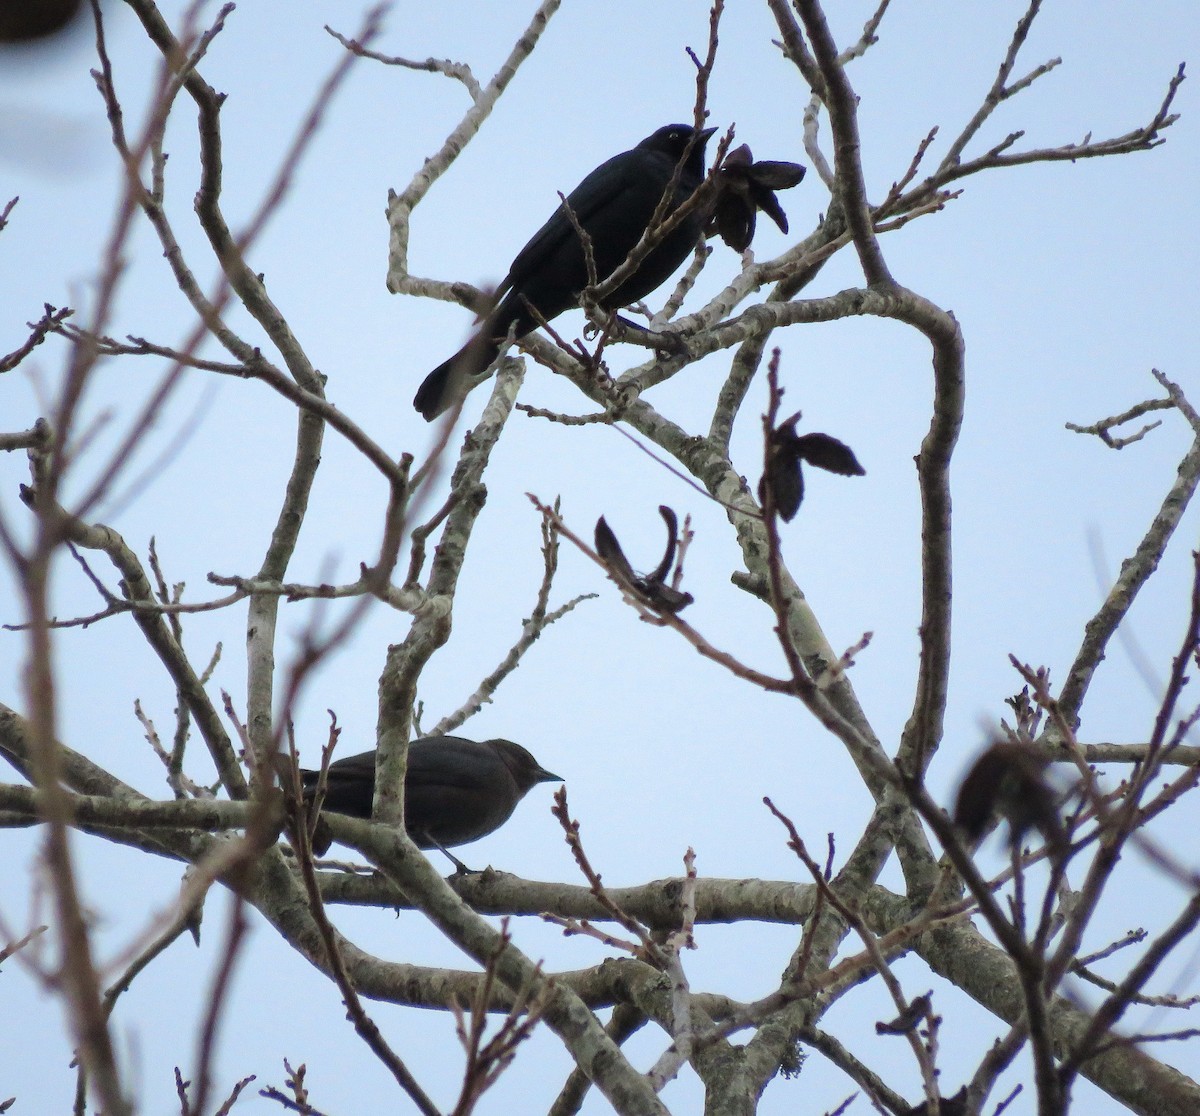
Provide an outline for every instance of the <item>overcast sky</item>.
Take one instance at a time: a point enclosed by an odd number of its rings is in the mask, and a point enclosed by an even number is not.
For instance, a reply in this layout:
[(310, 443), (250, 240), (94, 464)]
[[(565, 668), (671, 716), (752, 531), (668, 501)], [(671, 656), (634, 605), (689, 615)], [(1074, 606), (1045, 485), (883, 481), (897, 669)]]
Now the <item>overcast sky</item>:
[[(956, 314), (967, 343), (967, 416), (955, 462), (955, 653), (946, 736), (930, 782), (944, 802), (1018, 683), (1008, 654), (1064, 675), (1088, 620), (1164, 495), (1192, 435), (1178, 416), (1119, 454), (1070, 431), (1160, 393), (1148, 371), (1157, 367), (1200, 401), (1199, 133), (1192, 80), (1183, 84), (1166, 144), (1147, 154), (1000, 171), (966, 181), (962, 198), (882, 241), (896, 279)], [(848, 851), (872, 806), (847, 757), (796, 704), (740, 685), (667, 632), (641, 624), (595, 567), (565, 547), (553, 601), (599, 593), (544, 637), (464, 735), (514, 738), (565, 779), (591, 857), (613, 886), (677, 875), (689, 844), (703, 876), (805, 878), (760, 799), (769, 793), (815, 848), (832, 832)], [(394, 454), (427, 451), (433, 434), (409, 404), (417, 383), (465, 339), (472, 319), (461, 307), (387, 293), (387, 190), (403, 188), (468, 107), (464, 89), (442, 76), (359, 62), (250, 261), (328, 382), (328, 397)], [(913, 458), (928, 422), (932, 383), (927, 342), (894, 322), (863, 320), (779, 332), (788, 409), (855, 448), (866, 477), (811, 476), (802, 513), (783, 531), (787, 562), (836, 649), (874, 633), (851, 678), (877, 733), (892, 752), (912, 704), (919, 611), (919, 522)], [(483, 129), (418, 209), (411, 228), (413, 273), (488, 285), (584, 173), (665, 123), (691, 119), (694, 69), (683, 48), (706, 45), (707, 5), (676, 0), (565, 4)], [(651, 567), (661, 552), (660, 502), (695, 520), (685, 585), (697, 598), (687, 618), (716, 643), (768, 671), (782, 670), (767, 613), (728, 582), (740, 559), (724, 513), (607, 428), (568, 429), (515, 415), (486, 478), (489, 495), (460, 589), (453, 640), (422, 677), (427, 727), (462, 701), (505, 653), (532, 607), (540, 573), (539, 522), (524, 493), (563, 498), (563, 516), (585, 536), (604, 513), (636, 566)], [(119, 181), (86, 34), (50, 52), (0, 55), (0, 203), (21, 196), (0, 241), (0, 352), (16, 348), (45, 303), (88, 307)], [(205, 574), (249, 574), (258, 566), (293, 453), (292, 407), (257, 384), (191, 373), (98, 516), (142, 553), (153, 535), (167, 574), (197, 600), (216, 595)], [(1179, 62), (1198, 56), (1200, 12), (1190, 0), (1141, 5), (1057, 0), (1037, 20), (1017, 71), (1061, 55), (1064, 64), (995, 114), (973, 151), (1024, 128), (1028, 147), (1120, 135), (1151, 119)], [(978, 108), (1023, 6), (928, 0), (889, 13), (877, 45), (853, 66), (870, 200), (880, 201), (932, 126), (942, 128), (935, 156)], [(347, 4), (262, 0), (235, 9), (202, 67), (225, 101), (226, 212), (234, 224), (254, 212), (317, 87), (343, 52), (322, 25), (354, 35), (360, 15)], [(281, 1085), (283, 1057), (309, 1064), (313, 1103), (333, 1115), (397, 1107), (394, 1085), (345, 1024), (337, 992), (258, 922), (238, 975), (218, 1060), (218, 1094), (247, 1074)], [(120, 617), (59, 637), (62, 739), (150, 795), (169, 795), (131, 709), (136, 698), (169, 736), (175, 695), (130, 621)], [(173, 1111), (172, 1065), (195, 1066), (192, 1033), (215, 971), (225, 898), (213, 895), (201, 949), (181, 940), (140, 979), (116, 1012), (114, 1028), (145, 1113)], [(1167, 561), (1131, 614), (1130, 642), (1113, 646), (1084, 709), (1084, 741), (1144, 740), (1183, 627), (1198, 518), (1191, 510)], [(805, 88), (777, 50), (765, 4), (737, 3), (726, 14), (708, 108), (761, 158), (801, 161)], [(375, 552), (385, 493), (376, 473), (331, 433), (292, 578), (348, 582)], [(18, 1114), (69, 1111), (73, 1084), (60, 1010), (16, 962), (0, 974), (0, 1100), (16, 1094)], [(296, 725), (301, 747), (315, 756), (335, 710), (347, 752), (372, 746), (383, 654), (406, 630), (405, 616), (377, 608), (303, 692)], [(397, 3), (376, 46), (385, 53), (463, 60), (486, 82), (526, 24), (532, 3)], [(77, 843), (102, 958), (113, 958), (177, 890), (179, 867), (84, 840)], [(796, 939), (792, 929), (708, 927), (686, 963), (694, 988), (751, 998), (773, 987)], [(179, 344), (193, 321), (147, 228), (135, 238), (112, 332)], [(549, 810), (551, 787), (536, 787), (504, 830), (462, 852), (470, 865), (579, 882)], [(461, 1065), (448, 1015), (373, 1006), (380, 1026), (440, 1104), (456, 1097)], [(97, 430), (77, 492), (153, 387), (161, 365), (122, 359), (102, 368), (85, 403)], [(355, 910), (335, 915), (347, 934), (382, 957), (456, 966), (462, 957), (412, 914)], [(484, 1114), (544, 1110), (570, 1068), (559, 1043), (542, 1035), (482, 1105)], [(168, 134), (168, 196), (189, 257), (207, 283), (214, 268), (188, 218), (197, 178), (194, 115), (183, 100)], [(871, 988), (848, 995), (827, 1021), (910, 1098), (921, 1092), (911, 1057), (869, 1037), (883, 1001)], [(198, 663), (224, 645), (213, 681), (245, 709), (244, 608), (189, 619), (185, 641)], [(58, 381), (67, 350), (53, 339), (0, 384), (2, 430), (28, 428)], [(139, 119), (157, 61), (130, 12), (108, 3), (110, 53), (130, 117)], [(943, 1083), (952, 1092), (999, 1029), (963, 998), (944, 992)], [(729, 357), (720, 353), (646, 397), (687, 429), (703, 432)], [(1179, 903), (1179, 892), (1135, 863), (1130, 889), (1096, 920), (1092, 949)], [(854, 1090), (815, 1058), (799, 1080), (769, 1085), (762, 1113), (823, 1113)], [(764, 259), (809, 233), (829, 203), (818, 176), (781, 196), (792, 236), (762, 221), (754, 249)], [(26, 925), (35, 834), (6, 833), (0, 912), (8, 929)], [(600, 948), (529, 920), (516, 927), (518, 945), (556, 970), (594, 964)], [(756, 382), (734, 438), (735, 461), (755, 480), (765, 384)], [(87, 580), (66, 560), (57, 567), (55, 610), (65, 618), (101, 607)], [(22, 708), (23, 637), (0, 632), (0, 701)], [(593, 409), (535, 365), (521, 399), (566, 411)], [(22, 533), (23, 454), (0, 459), (0, 509)], [(819, 297), (862, 282), (853, 253), (842, 252), (805, 294)], [(720, 243), (689, 306), (726, 285), (740, 262)], [(286, 666), (314, 607), (286, 606), (277, 657)], [(872, 4), (829, 5), (839, 42), (855, 37)], [(699, 1112), (699, 1086), (687, 1075), (663, 1094), (674, 1112)], [(650, 1066), (664, 1042), (650, 1028), (629, 1046), (638, 1065)], [(1078, 1110), (1106, 1116), (1118, 1106), (1081, 1083)], [(1198, 990), (1196, 957), (1169, 972), (1179, 995)], [(1, 569), (2, 621), (20, 620), (10, 569)], [(1200, 1047), (1153, 1051), (1195, 1076)], [(910, 995), (929, 987), (921, 965), (900, 965)], [(248, 1092), (235, 1112), (280, 1111)], [(465, 406), (464, 429), (487, 400), (481, 390)], [(610, 349), (615, 372), (643, 357)], [(1156, 1014), (1158, 1030), (1186, 1025)]]

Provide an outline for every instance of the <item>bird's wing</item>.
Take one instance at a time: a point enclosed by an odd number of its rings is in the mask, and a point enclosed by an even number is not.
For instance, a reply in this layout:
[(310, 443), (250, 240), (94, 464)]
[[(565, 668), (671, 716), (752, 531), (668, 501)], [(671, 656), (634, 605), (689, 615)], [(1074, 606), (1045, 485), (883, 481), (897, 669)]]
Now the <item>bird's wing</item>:
[[(637, 174), (633, 173), (640, 160), (636, 151), (627, 151), (611, 158), (591, 172), (567, 197), (567, 204), (581, 226), (586, 230), (590, 220), (601, 210), (614, 203), (624, 195), (637, 188)], [(525, 280), (540, 267), (564, 242), (579, 236), (561, 204), (552, 215), (516, 256), (500, 289), (501, 293), (511, 289), (520, 289)]]
[(491, 749), (472, 741), (455, 737), (444, 737), (410, 743), (406, 780), (408, 792), (427, 788), (452, 787), (476, 789), (502, 778), (506, 773), (504, 765)]
[[(373, 781), (375, 764), (375, 750), (339, 758), (331, 763), (326, 776), (330, 784), (337, 782), (356, 782), (365, 779)], [(302, 769), (302, 780), (306, 789), (315, 788), (318, 778), (318, 770)]]

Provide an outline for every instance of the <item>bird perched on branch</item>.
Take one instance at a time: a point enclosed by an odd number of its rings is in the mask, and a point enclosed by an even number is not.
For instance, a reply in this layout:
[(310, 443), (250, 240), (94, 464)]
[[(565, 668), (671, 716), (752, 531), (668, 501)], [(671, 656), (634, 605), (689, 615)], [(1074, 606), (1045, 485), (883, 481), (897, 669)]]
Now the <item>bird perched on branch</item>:
[[(496, 739), (478, 742), (455, 736), (433, 736), (414, 741), (409, 744), (404, 798), (405, 828), (420, 849), (439, 848), (464, 871), (466, 866), (446, 851), (450, 847), (471, 843), (495, 831), (509, 819), (521, 799), (539, 782), (561, 782), (562, 778), (544, 769), (525, 748), (508, 740)], [(367, 819), (371, 818), (375, 783), (376, 754), (374, 750), (337, 760), (329, 765), (322, 810)], [(316, 793), (319, 773), (312, 770), (301, 770), (304, 803), (311, 804)], [(312, 843), (315, 854), (323, 855), (330, 843), (328, 835), (319, 833)]]
[[(672, 124), (658, 129), (634, 148), (610, 158), (585, 177), (516, 257), (497, 292), (499, 301), (472, 339), (458, 352), (427, 376), (414, 398), (414, 406), (429, 422), (456, 403), (501, 353), (510, 332), (518, 339), (531, 332), (541, 320), (548, 321), (578, 304), (578, 295), (590, 282), (587, 253), (590, 247), (596, 282), (601, 282), (621, 265), (645, 233), (671, 181), (675, 183), (666, 211), (667, 217), (696, 192), (705, 177), (705, 145), (715, 129), (697, 130), (686, 124)], [(603, 308), (613, 310), (643, 299), (668, 279), (698, 243), (708, 217), (698, 207), (657, 243), (625, 281), (599, 302)]]

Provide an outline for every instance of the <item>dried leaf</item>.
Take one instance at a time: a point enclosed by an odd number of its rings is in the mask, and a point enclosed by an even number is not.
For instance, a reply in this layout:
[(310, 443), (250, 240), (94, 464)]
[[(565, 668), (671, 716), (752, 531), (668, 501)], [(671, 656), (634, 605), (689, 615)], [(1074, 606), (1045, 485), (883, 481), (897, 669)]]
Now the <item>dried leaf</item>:
[(753, 163), (752, 151), (747, 144), (743, 144), (727, 154), (722, 166), (722, 170), (735, 170), (748, 169)]
[(730, 247), (740, 252), (749, 247), (754, 237), (757, 210), (767, 213), (783, 233), (788, 231), (788, 220), (773, 191), (794, 187), (804, 178), (805, 168), (798, 164), (779, 161), (754, 162), (750, 148), (743, 144), (727, 155), (717, 175), (717, 194), (707, 231), (717, 232)]
[(594, 536), (597, 553), (604, 561), (615, 579), (644, 603), (657, 611), (674, 615), (695, 600), (691, 594), (678, 590), (666, 582), (675, 559), (676, 547), (677, 518), (672, 509), (664, 505), (658, 508), (667, 526), (668, 537), (663, 559), (652, 573), (645, 575), (636, 574), (625, 556), (615, 535), (602, 516), (597, 522)]
[(656, 582), (664, 582), (670, 573), (675, 559), (678, 521), (673, 509), (665, 505), (660, 505), (658, 510), (665, 523), (667, 531), (667, 541), (664, 556), (656, 570), (648, 576), (649, 580)]
[(807, 169), (799, 164), (782, 161), (764, 161), (754, 162), (751, 168), (751, 175), (756, 185), (772, 190), (793, 188), (802, 181)]
[(772, 191), (754, 187), (751, 194), (755, 207), (763, 210), (770, 217), (783, 233), (787, 233), (789, 228), (787, 217), (775, 195)]
[(624, 582), (631, 583), (637, 578), (614, 534), (602, 515), (597, 522), (594, 534), (595, 547), (599, 555), (605, 562), (613, 573)]
[(803, 477), (799, 459), (789, 442), (772, 436), (764, 474), (760, 481), (758, 491), (760, 503), (766, 505), (769, 492), (775, 512), (786, 522), (790, 522), (796, 514), (803, 499), (804, 489)]
[(744, 252), (752, 241), (756, 226), (756, 209), (748, 196), (744, 197), (732, 191), (721, 194), (717, 204), (714, 220), (715, 229), (727, 245), (735, 251)]
[(875, 1022), (876, 1034), (903, 1035), (911, 1033), (932, 1013), (932, 991), (911, 1000), (904, 1012), (890, 1022)]
[[(967, 1110), (967, 1091), (965, 1086), (951, 1097), (939, 1097), (939, 1110), (942, 1116), (964, 1116)], [(908, 1116), (928, 1116), (930, 1109), (928, 1100), (908, 1109)]]
[(992, 817), (1000, 816), (1009, 823), (1011, 844), (1018, 845), (1029, 828), (1036, 828), (1050, 845), (1062, 849), (1067, 842), (1058, 811), (1057, 795), (1043, 778), (1050, 760), (1032, 745), (1024, 742), (1000, 741), (987, 748), (969, 769), (961, 784), (955, 803), (954, 820), (972, 843), (982, 838)]
[(780, 424), (770, 435), (765, 471), (758, 488), (760, 501), (766, 503), (768, 489), (776, 512), (785, 522), (790, 522), (797, 512), (803, 499), (804, 485), (801, 462), (805, 461), (824, 470), (847, 476), (865, 475), (865, 471), (850, 448), (844, 443), (824, 433), (812, 433), (800, 436), (795, 433), (795, 424), (801, 416), (799, 412)]
[(796, 453), (801, 459), (816, 467), (842, 476), (865, 475), (865, 471), (850, 448), (844, 443), (824, 433), (812, 433), (797, 437), (792, 430), (793, 446)]

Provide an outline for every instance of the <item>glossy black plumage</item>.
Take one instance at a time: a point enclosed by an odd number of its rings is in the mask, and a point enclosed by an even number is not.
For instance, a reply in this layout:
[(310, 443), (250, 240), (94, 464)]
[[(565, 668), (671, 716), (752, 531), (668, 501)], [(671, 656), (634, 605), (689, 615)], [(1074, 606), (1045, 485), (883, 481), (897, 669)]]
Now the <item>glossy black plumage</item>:
[[(414, 407), (429, 421), (453, 405), (499, 355), (511, 328), (516, 339), (526, 335), (537, 325), (530, 303), (547, 322), (573, 306), (589, 279), (583, 242), (562, 205), (517, 255), (497, 293), (500, 301), (469, 343), (426, 377), (414, 399)], [(689, 198), (704, 180), (704, 148), (712, 130), (697, 132), (689, 125), (663, 126), (632, 149), (611, 158), (591, 172), (567, 198), (567, 206), (590, 239), (597, 280), (602, 281), (623, 262), (642, 237), (684, 155), (668, 214)], [(616, 309), (646, 297), (670, 277), (698, 243), (707, 215), (696, 211), (655, 246), (632, 275), (601, 303), (606, 309)]]
[[(536, 783), (563, 780), (542, 768), (526, 749), (510, 741), (499, 739), (477, 742), (454, 736), (434, 736), (410, 742), (405, 787), (405, 827), (420, 849), (445, 848), (471, 843), (492, 832), (506, 822), (521, 799)], [(374, 790), (376, 754), (373, 750), (334, 761), (329, 765), (323, 811), (370, 819)], [(311, 802), (317, 785), (317, 771), (301, 770), (305, 802)], [(314, 849), (320, 856), (328, 845), (320, 849), (314, 841)]]

